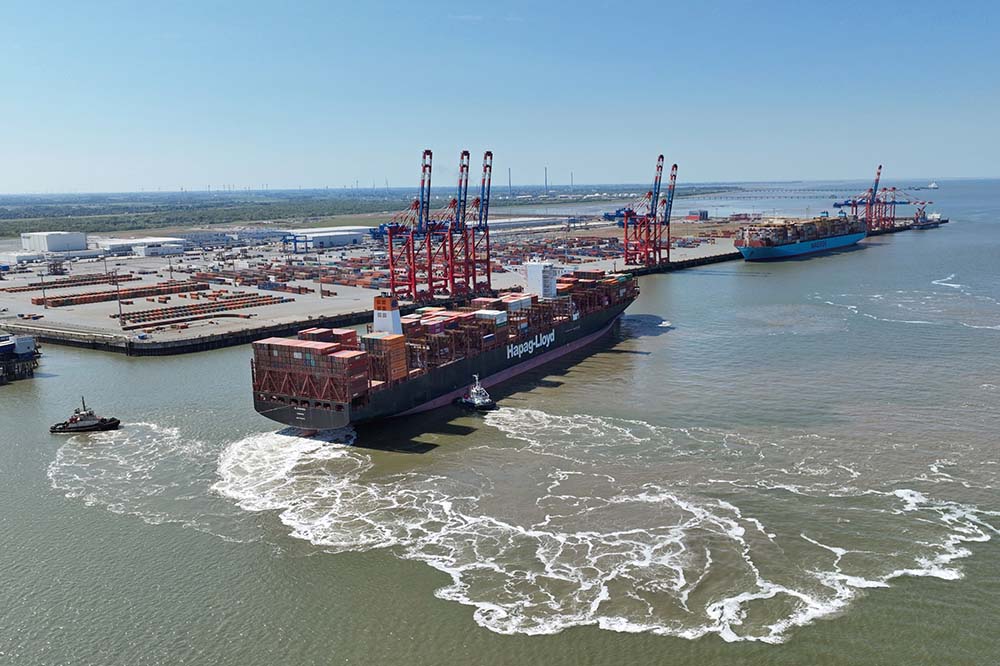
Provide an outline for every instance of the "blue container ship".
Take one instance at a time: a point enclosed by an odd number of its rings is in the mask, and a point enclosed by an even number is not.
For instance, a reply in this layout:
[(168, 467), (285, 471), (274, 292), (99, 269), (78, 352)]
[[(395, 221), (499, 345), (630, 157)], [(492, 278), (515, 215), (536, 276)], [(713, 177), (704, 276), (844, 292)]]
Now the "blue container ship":
[(806, 221), (782, 221), (764, 222), (742, 227), (736, 234), (735, 245), (746, 261), (772, 261), (840, 249), (854, 245), (867, 236), (866, 224), (859, 219), (842, 216), (835, 218), (821, 217)]

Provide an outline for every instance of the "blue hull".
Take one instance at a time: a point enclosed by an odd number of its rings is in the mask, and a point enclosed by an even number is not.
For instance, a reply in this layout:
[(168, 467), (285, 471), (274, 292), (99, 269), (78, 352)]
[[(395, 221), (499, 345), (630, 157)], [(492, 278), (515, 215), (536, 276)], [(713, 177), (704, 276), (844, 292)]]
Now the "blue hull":
[(866, 237), (866, 233), (856, 233), (816, 240), (769, 247), (742, 247), (738, 248), (746, 261), (759, 261), (780, 260), (805, 255), (839, 249), (853, 245)]

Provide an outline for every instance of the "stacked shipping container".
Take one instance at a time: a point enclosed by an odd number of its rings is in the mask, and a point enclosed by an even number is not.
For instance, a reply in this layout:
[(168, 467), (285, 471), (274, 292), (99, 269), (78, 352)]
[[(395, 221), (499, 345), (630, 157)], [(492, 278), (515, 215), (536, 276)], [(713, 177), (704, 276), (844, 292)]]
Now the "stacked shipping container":
[(435, 306), (421, 307), (413, 314), (400, 317), (403, 333), (370, 332), (359, 338), (363, 350), (358, 350), (358, 339), (354, 330), (313, 328), (300, 331), (300, 340), (268, 339), (254, 344), (254, 389), (284, 404), (300, 404), (291, 401), (365, 403), (368, 394), (433, 371), (438, 367), (505, 345), (520, 342), (582, 316), (634, 298), (637, 287), (632, 275), (616, 274), (607, 275), (600, 271), (580, 271), (572, 276), (559, 279), (560, 296), (541, 300), (537, 295), (511, 293), (492, 298), (474, 298), (468, 307), (451, 310)]
[(147, 286), (116, 289), (58, 296), (36, 297), (31, 299), (32, 305), (46, 305), (50, 307), (60, 307), (118, 300), (120, 298), (138, 298), (210, 289), (209, 285), (203, 282), (184, 281), (182, 282), (165, 282)]
[(408, 373), (406, 339), (405, 335), (380, 332), (373, 332), (362, 336), (362, 344), (369, 355), (372, 378), (380, 381), (392, 383), (405, 379)]

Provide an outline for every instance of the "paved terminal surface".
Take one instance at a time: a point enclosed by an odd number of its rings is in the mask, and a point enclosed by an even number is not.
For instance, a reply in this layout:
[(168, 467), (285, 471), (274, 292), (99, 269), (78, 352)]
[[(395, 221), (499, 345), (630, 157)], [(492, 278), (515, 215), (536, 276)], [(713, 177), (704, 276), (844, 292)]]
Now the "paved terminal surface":
[[(130, 341), (137, 344), (191, 340), (232, 332), (243, 332), (299, 323), (308, 325), (308, 321), (371, 310), (373, 297), (381, 292), (376, 289), (338, 285), (324, 285), (325, 290), (335, 292), (334, 296), (321, 297), (318, 283), (310, 279), (287, 283), (312, 289), (314, 293), (294, 294), (245, 286), (210, 285), (211, 290), (238, 290), (248, 294), (270, 295), (291, 299), (285, 303), (231, 311), (251, 318), (216, 317), (188, 323), (188, 328), (178, 329), (150, 324), (148, 329), (122, 331), (116, 317), (119, 307), (117, 300), (88, 304), (48, 308), (30, 303), (32, 298), (42, 296), (41, 290), (18, 293), (0, 292), (0, 328), (5, 324), (26, 324), (37, 330)], [(70, 276), (103, 274), (105, 270), (131, 274), (141, 279), (121, 283), (121, 289), (152, 285), (172, 279), (179, 280), (193, 279), (191, 273), (210, 269), (239, 267), (239, 260), (226, 259), (214, 252), (190, 252), (181, 257), (110, 257), (105, 260), (83, 260), (67, 264)], [(719, 239), (696, 247), (674, 249), (671, 256), (674, 261), (733, 252), (732, 239)], [(145, 297), (132, 299), (133, 304), (120, 306), (126, 312), (203, 302), (172, 295), (167, 303), (149, 302)], [(39, 281), (45, 265), (39, 264), (22, 273), (8, 274), (0, 284), (0, 289)], [(493, 286), (500, 290), (525, 285), (523, 269), (512, 266), (508, 272), (493, 274)], [(248, 248), (249, 261), (281, 261), (288, 257), (279, 246)], [(63, 295), (115, 289), (113, 283), (45, 290), (45, 296)], [(568, 268), (590, 268), (610, 271), (626, 269), (620, 259), (588, 262), (574, 265)], [(325, 263), (343, 255), (370, 255), (377, 248), (358, 248), (343, 252), (328, 251), (322, 258)], [(16, 316), (32, 313), (43, 317), (29, 321)], [(45, 276), (46, 281), (58, 280), (60, 276)]]
[[(376, 290), (338, 285), (324, 285), (324, 289), (335, 292), (336, 296), (320, 297), (318, 283), (311, 281), (293, 281), (288, 284), (315, 289), (315, 293), (297, 294), (228, 285), (210, 285), (211, 290), (237, 290), (249, 294), (269, 295), (291, 299), (287, 303), (230, 311), (234, 313), (252, 315), (250, 319), (222, 317), (190, 322), (187, 329), (156, 328), (148, 335), (151, 340), (184, 339), (225, 332), (252, 329), (371, 309)], [(15, 323), (29, 323), (33, 326), (59, 329), (74, 332), (130, 337), (136, 336), (141, 330), (123, 332), (113, 315), (117, 315), (119, 306), (117, 300), (89, 304), (47, 308), (31, 304), (31, 298), (42, 296), (42, 290), (18, 293), (0, 292), (0, 309), (7, 309), (0, 316)], [(170, 264), (174, 265), (173, 278), (179, 280), (194, 279), (187, 271), (205, 270), (213, 264), (221, 265), (208, 256), (189, 255), (170, 259), (155, 257), (123, 257), (107, 258), (108, 271), (130, 272), (141, 279), (120, 283), (122, 289), (153, 285), (170, 280)], [(161, 307), (169, 307), (201, 302), (172, 295), (168, 303), (149, 302), (144, 298), (132, 298), (133, 304), (121, 306), (124, 313)], [(71, 263), (71, 276), (104, 273), (105, 263), (101, 260)], [(46, 290), (46, 296), (74, 294), (115, 289), (114, 285), (104, 284)], [(11, 287), (39, 281), (37, 271), (9, 276), (0, 284), (0, 288)], [(280, 253), (254, 248), (250, 256), (262, 255), (275, 259)], [(43, 318), (28, 322), (18, 319), (16, 314), (39, 313)], [(44, 279), (51, 281), (60, 277), (52, 276)]]
[[(735, 251), (732, 238), (719, 238), (713, 243), (705, 243), (693, 248), (671, 248), (671, 261), (680, 261), (731, 253)], [(614, 259), (591, 261), (566, 267), (570, 269), (581, 269), (602, 270), (610, 272), (624, 272), (630, 270), (625, 265), (621, 257)], [(511, 267), (511, 271), (506, 273), (495, 273), (492, 277), (492, 283), (495, 289), (506, 289), (519, 285), (524, 285), (525, 281), (523, 270), (516, 267)]]

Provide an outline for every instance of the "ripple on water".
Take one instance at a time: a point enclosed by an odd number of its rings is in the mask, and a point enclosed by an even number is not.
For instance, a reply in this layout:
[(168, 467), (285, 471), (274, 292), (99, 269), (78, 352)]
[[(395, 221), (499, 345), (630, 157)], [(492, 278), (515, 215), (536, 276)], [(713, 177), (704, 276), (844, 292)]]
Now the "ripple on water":
[[(827, 305), (846, 309), (849, 313), (884, 323), (925, 326), (932, 325), (956, 325), (975, 330), (1000, 330), (999, 300), (970, 285), (955, 282), (956, 274), (951, 274), (946, 277), (930, 281), (932, 289), (898, 290), (890, 294), (839, 294), (833, 297), (815, 293), (812, 298)], [(900, 317), (900, 311), (913, 316)]]
[(62, 492), (67, 497), (120, 514), (135, 516), (150, 524), (179, 524), (234, 541), (256, 540), (259, 536), (245, 527), (241, 515), (228, 503), (220, 501), (208, 491), (215, 478), (217, 451), (196, 439), (184, 436), (179, 428), (142, 422), (129, 424), (121, 430), (70, 436), (58, 450), (47, 470), (47, 475), (53, 488)]
[[(503, 408), (486, 418), (507, 439), (441, 454), (450, 464), (434, 466), (439, 473), (382, 473), (367, 453), (350, 446), (351, 435), (335, 435), (328, 442), (276, 433), (253, 435), (231, 444), (220, 457), (214, 490), (248, 511), (276, 511), (292, 535), (333, 551), (390, 548), (401, 557), (420, 561), (448, 575), (451, 581), (436, 592), (440, 598), (470, 605), (479, 624), (497, 633), (546, 634), (581, 625), (692, 638), (714, 633), (729, 641), (782, 642), (790, 629), (842, 611), (860, 592), (885, 587), (900, 576), (932, 576), (952, 581), (963, 574), (958, 562), (970, 554), (967, 543), (989, 540), (996, 531), (991, 514), (967, 505), (937, 498), (907, 480), (887, 480), (877, 466), (877, 457), (840, 460), (842, 444), (814, 434), (770, 442), (718, 430), (667, 428), (640, 421)], [(469, 467), (481, 477), (470, 483)], [(954, 461), (936, 461), (938, 471)]]

